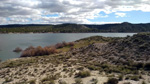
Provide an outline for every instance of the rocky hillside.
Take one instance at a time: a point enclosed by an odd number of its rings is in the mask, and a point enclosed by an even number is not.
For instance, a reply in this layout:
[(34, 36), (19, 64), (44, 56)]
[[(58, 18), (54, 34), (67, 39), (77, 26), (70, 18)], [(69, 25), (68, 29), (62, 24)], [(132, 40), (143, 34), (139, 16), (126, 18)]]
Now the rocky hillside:
[(0, 83), (3, 84), (148, 84), (150, 83), (149, 78), (150, 80), (150, 52), (149, 54), (150, 46), (150, 33), (142, 33), (132, 36), (128, 36), (124, 38), (114, 38), (98, 36), (91, 37), (82, 39), (74, 42), (75, 43), (73, 46), (60, 48), (59, 50), (65, 50), (65, 52), (56, 53), (51, 55), (27, 57), (10, 60), (5, 61), (0, 63)]
[(129, 63), (150, 63), (150, 34), (148, 33), (141, 33), (139, 34), (133, 35), (132, 37), (128, 36), (124, 38), (116, 39), (108, 42), (100, 43), (95, 43), (88, 45), (88, 46), (77, 49), (75, 49), (69, 53), (68, 54), (68, 55), (72, 55), (74, 58), (78, 58), (81, 59), (86, 60), (90, 58), (90, 61), (96, 61), (100, 63), (104, 62), (108, 62), (116, 65), (117, 64), (124, 64), (129, 65)]

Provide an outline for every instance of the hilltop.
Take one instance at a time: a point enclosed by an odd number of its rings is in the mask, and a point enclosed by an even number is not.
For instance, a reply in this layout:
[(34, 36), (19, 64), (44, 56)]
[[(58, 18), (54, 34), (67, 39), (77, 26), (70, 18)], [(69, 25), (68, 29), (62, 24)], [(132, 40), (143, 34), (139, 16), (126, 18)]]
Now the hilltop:
[[(119, 65), (121, 64), (126, 65), (124, 64), (129, 65), (128, 63), (143, 63), (143, 66), (146, 63), (150, 63), (150, 56), (149, 58), (150, 52), (150, 34), (148, 33), (140, 33), (132, 36), (128, 36), (124, 38), (115, 38), (110, 40), (110, 38), (105, 39), (101, 38), (104, 42), (103, 43), (99, 43), (95, 42), (85, 47), (81, 47), (83, 48), (73, 50), (70, 54), (71, 55), (75, 56), (75, 58), (81, 57), (81, 58), (85, 59), (90, 57), (94, 59), (93, 60), (95, 63), (96, 61), (101, 63), (105, 61), (115, 65)], [(91, 39), (89, 38), (88, 38), (89, 40)], [(91, 58), (90, 61), (92, 61)], [(93, 40), (92, 38), (91, 40)], [(74, 54), (75, 53), (77, 54)], [(98, 59), (95, 59), (96, 58)]]
[(45, 33), (49, 32), (58, 33), (80, 33), (85, 32), (83, 33), (88, 32), (149, 32), (150, 30), (150, 23), (140, 24), (134, 24), (126, 22), (119, 24), (108, 24), (100, 25), (84, 24), (60, 24), (56, 25), (42, 24), (44, 25), (40, 24), (16, 24), (4, 25), (0, 25), (0, 33), (31, 33), (29, 32), (38, 33)]
[(59, 52), (60, 51), (63, 51), (54, 54), (39, 56), (32, 56), (19, 58), (11, 60), (8, 60), (4, 62), (0, 63), (0, 79), (1, 83), (8, 84), (28, 84), (26, 83), (33, 84), (87, 84), (149, 84), (150, 72), (150, 56), (149, 58), (150, 52), (149, 54), (150, 47), (149, 49), (150, 43), (150, 33), (140, 33), (132, 36), (128, 36), (123, 38), (114, 38), (110, 37), (94, 36), (78, 40), (74, 42), (74, 45), (70, 46), (66, 46), (57, 48)]

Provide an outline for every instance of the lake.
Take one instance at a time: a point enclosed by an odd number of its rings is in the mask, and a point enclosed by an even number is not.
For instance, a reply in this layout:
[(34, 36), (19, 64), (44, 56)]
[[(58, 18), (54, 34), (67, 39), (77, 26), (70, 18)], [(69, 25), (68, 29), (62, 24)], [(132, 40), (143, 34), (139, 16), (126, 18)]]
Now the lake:
[(74, 41), (79, 39), (91, 36), (96, 36), (96, 35), (100, 36), (111, 37), (126, 37), (128, 35), (132, 36), (132, 35), (136, 33), (37, 33), (33, 34), (0, 34), (0, 59), (3, 61), (8, 59), (17, 58), (19, 57), (21, 53), (16, 53), (12, 51), (17, 47), (21, 47), (20, 48), (24, 49), (31, 45), (35, 47), (40, 46), (44, 47), (45, 46), (52, 45), (63, 41), (68, 42)]

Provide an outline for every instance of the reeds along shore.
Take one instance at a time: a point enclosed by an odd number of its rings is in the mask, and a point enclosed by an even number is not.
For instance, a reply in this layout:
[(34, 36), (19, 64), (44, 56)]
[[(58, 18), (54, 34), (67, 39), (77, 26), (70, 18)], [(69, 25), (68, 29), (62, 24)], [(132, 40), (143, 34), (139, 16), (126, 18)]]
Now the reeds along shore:
[(21, 57), (27, 57), (36, 56), (40, 56), (54, 54), (62, 51), (58, 51), (58, 49), (65, 47), (69, 47), (74, 46), (74, 42), (70, 42), (66, 43), (67, 42), (61, 42), (63, 43), (58, 43), (55, 45), (42, 47), (40, 46), (36, 47), (36, 48), (32, 46), (30, 46), (23, 51), (21, 55)]

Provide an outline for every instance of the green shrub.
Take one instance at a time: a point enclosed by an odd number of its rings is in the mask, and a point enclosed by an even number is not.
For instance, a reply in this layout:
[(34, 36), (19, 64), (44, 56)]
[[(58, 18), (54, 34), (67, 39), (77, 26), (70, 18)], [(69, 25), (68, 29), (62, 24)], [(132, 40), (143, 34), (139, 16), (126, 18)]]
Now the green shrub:
[(132, 80), (139, 81), (139, 76), (131, 76), (130, 79)]
[(91, 80), (93, 82), (90, 84), (97, 84), (98, 82), (98, 80), (94, 78)]
[(36, 84), (36, 80), (34, 79), (27, 82), (30, 84)]
[(123, 79), (123, 75), (119, 75), (118, 79), (119, 77), (119, 81), (122, 81)]
[(90, 70), (96, 70), (100, 69), (96, 66), (90, 65), (86, 67)]
[(144, 82), (143, 80), (142, 84), (146, 84), (145, 80)]
[(75, 79), (75, 84), (83, 84), (82, 80), (79, 78), (77, 79)]
[(141, 76), (135, 75), (133, 76), (126, 76), (125, 80), (126, 78), (126, 80), (131, 79), (129, 80), (139, 81), (140, 77)]
[(65, 68), (64, 67), (63, 71), (67, 71), (69, 69)]
[(122, 84), (132, 84), (129, 82), (125, 82)]
[(75, 77), (81, 77), (82, 78), (90, 76), (90, 72), (88, 71), (81, 71), (75, 75), (77, 76)]
[(146, 70), (150, 70), (150, 63), (146, 63), (144, 67)]
[(58, 79), (58, 75), (52, 75), (48, 76), (42, 79), (41, 82), (43, 83), (48, 82), (48, 84), (55, 84), (55, 82), (53, 81)]
[(107, 82), (103, 84), (118, 84), (118, 79), (114, 78), (109, 78)]
[(83, 70), (85, 68), (83, 67), (78, 67), (77, 70)]
[(11, 82), (13, 80), (10, 78), (5, 78), (5, 83)]

